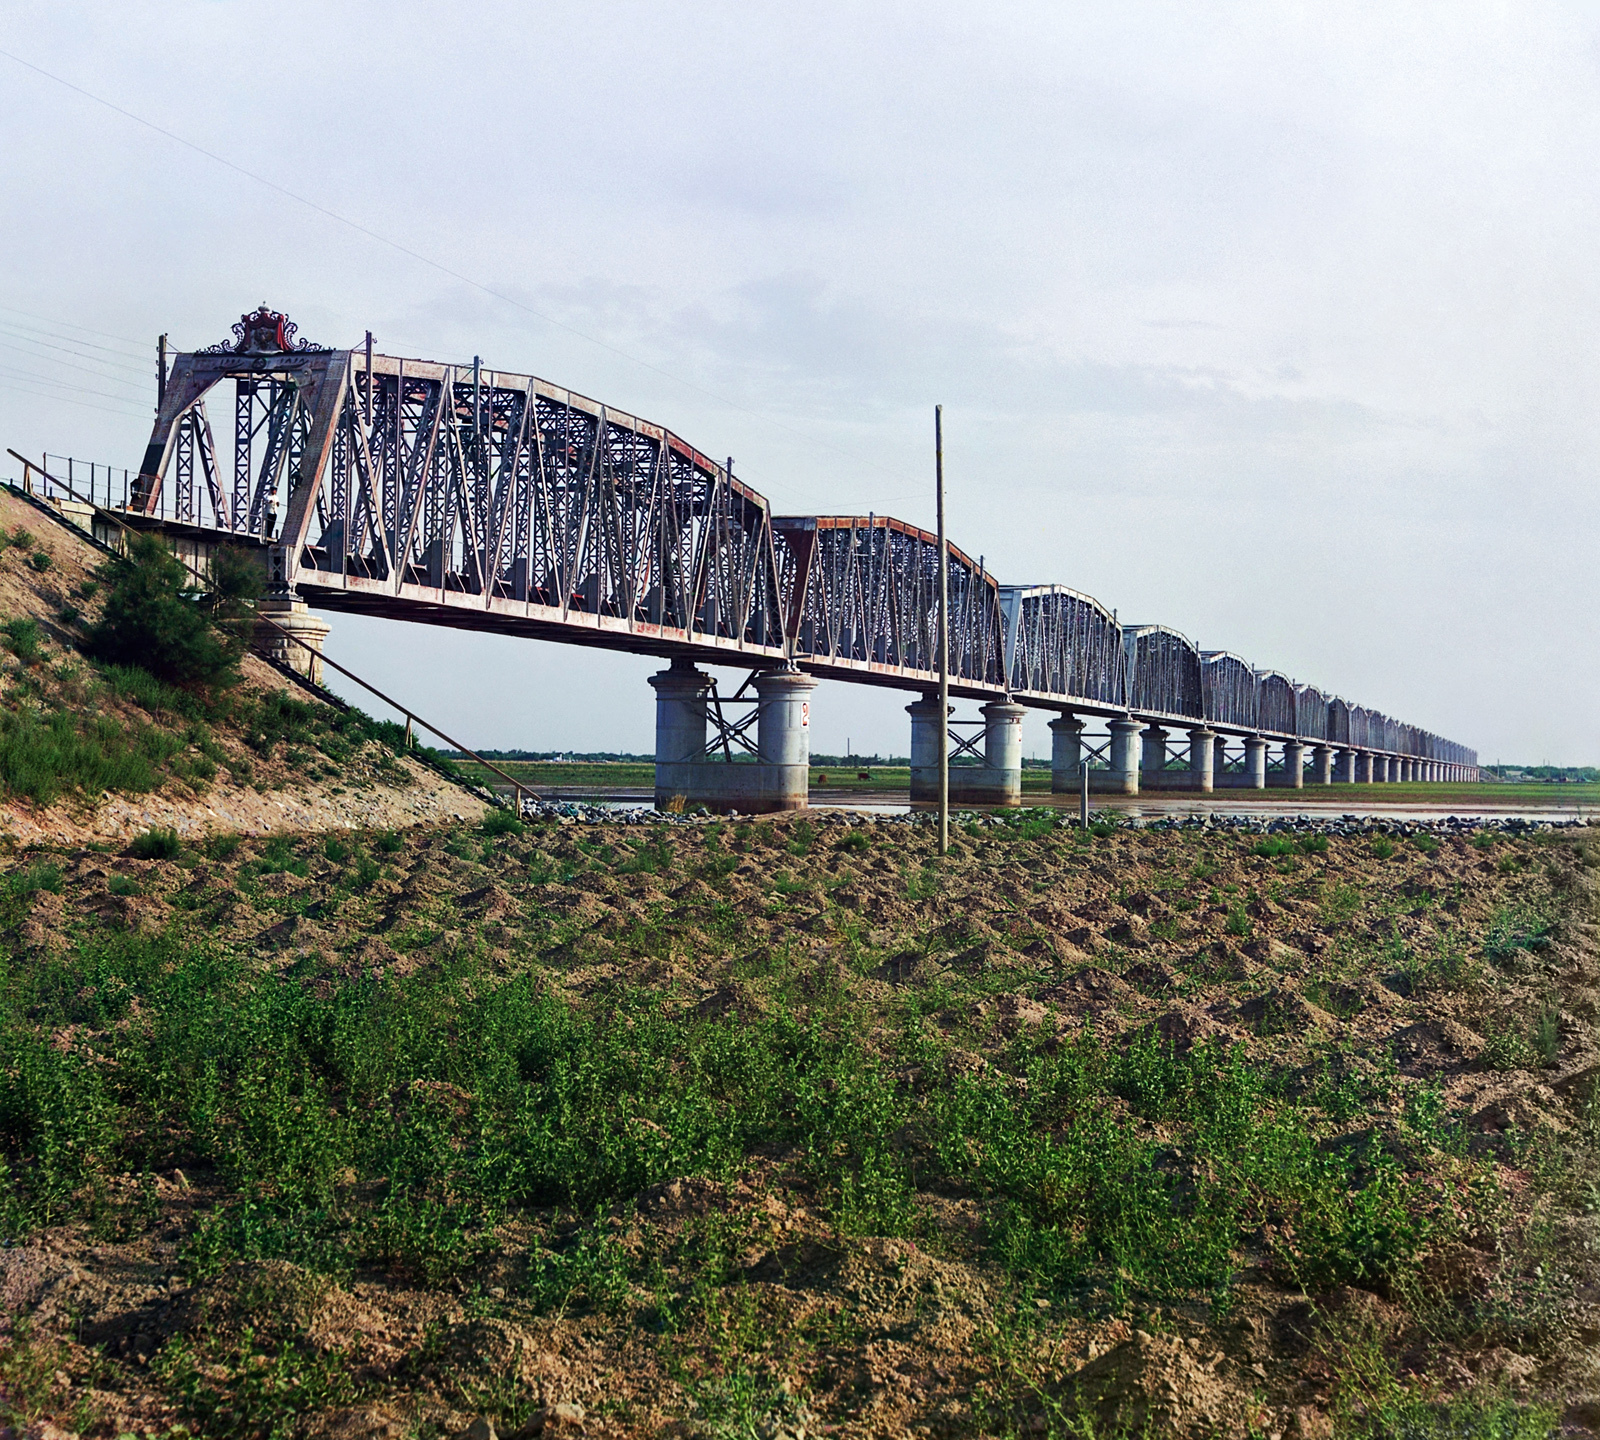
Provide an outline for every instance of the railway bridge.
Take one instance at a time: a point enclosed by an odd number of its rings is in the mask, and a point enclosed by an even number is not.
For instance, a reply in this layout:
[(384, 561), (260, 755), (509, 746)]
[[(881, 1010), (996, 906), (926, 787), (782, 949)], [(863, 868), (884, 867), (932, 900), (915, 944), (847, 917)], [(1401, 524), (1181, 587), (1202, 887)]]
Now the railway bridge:
[[(1462, 745), (1156, 624), (1126, 624), (1096, 599), (1059, 584), (1009, 585), (950, 545), (950, 694), (980, 704), (979, 720), (952, 723), (937, 706), (937, 541), (927, 530), (884, 515), (778, 516), (762, 493), (666, 428), (528, 375), (374, 353), (373, 342), (342, 350), (299, 341), (286, 317), (263, 306), (234, 325), (232, 340), (164, 361), (158, 413), (140, 471), (102, 502), (123, 521), (160, 528), (196, 563), (219, 541), (260, 547), (269, 569), (269, 613), (317, 646), (329, 627), (311, 611), (354, 613), (660, 656), (668, 665), (655, 676), (657, 802), (749, 812), (806, 805), (811, 693), (823, 678), (910, 691), (913, 800), (934, 795), (939, 726), (953, 723), (951, 795), (962, 803), (1019, 804), (1022, 718), (1028, 707), (1051, 711), (1053, 789), (1075, 791), (1085, 759), (1096, 791), (1287, 786), (1477, 779), (1477, 754)], [(219, 449), (206, 405), (231, 404), (228, 454)], [(728, 696), (701, 666), (742, 667), (749, 676)]]

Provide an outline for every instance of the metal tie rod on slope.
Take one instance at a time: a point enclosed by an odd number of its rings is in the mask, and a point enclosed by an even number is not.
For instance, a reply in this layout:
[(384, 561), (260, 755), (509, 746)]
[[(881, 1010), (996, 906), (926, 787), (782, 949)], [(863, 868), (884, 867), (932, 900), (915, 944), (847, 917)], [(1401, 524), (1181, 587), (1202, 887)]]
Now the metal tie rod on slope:
[[(257, 613), (253, 619), (271, 626), (293, 642), (310, 651), (326, 664), (356, 683), (405, 716), (407, 720), (436, 735), (451, 747), (512, 784), (517, 811), (520, 817), (522, 796), (525, 788), (517, 779), (450, 737), (444, 732), (387, 695), (267, 616)], [(29, 468), (38, 472), (73, 498), (90, 505), (97, 512), (105, 515), (128, 534), (138, 533), (113, 512), (83, 499), (67, 483), (52, 475), (42, 467), (9, 447), (7, 453)]]

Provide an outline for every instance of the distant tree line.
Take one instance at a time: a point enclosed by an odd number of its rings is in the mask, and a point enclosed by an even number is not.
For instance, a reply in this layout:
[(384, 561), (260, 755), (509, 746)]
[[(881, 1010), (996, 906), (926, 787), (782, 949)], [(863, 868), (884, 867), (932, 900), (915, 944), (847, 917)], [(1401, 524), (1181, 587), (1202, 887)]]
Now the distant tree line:
[(1482, 767), (1485, 774), (1497, 779), (1534, 781), (1552, 783), (1600, 783), (1600, 767), (1590, 766), (1513, 765), (1505, 764)]

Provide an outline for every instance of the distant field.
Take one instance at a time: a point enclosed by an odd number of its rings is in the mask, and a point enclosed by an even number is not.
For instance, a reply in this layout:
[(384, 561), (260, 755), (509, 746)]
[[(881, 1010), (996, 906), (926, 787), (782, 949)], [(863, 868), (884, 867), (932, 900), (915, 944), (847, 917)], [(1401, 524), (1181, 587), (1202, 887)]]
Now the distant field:
[[(1600, 784), (1398, 784), (1363, 786), (1306, 786), (1302, 792), (1307, 798), (1333, 798), (1341, 795), (1398, 802), (1440, 802), (1455, 797), (1475, 805), (1490, 803), (1545, 805), (1600, 805)], [(499, 768), (536, 788), (652, 788), (654, 767), (647, 763), (621, 762), (572, 763), (499, 761)], [(909, 790), (909, 767), (818, 767), (811, 768), (812, 791), (875, 792)], [(1052, 787), (1049, 770), (1023, 770), (1021, 787), (1026, 795), (1046, 795)], [(494, 784), (498, 777), (468, 762), (462, 767), (475, 777)], [(1253, 792), (1229, 791), (1225, 792), (1239, 799)]]

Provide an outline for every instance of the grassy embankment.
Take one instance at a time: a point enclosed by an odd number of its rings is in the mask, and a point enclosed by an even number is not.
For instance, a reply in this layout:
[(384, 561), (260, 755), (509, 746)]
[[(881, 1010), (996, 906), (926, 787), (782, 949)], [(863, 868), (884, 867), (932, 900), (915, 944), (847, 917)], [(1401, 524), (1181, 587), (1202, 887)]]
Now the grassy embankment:
[(1401, 843), (1069, 832), (1027, 813), (1005, 828), (964, 831), (942, 863), (921, 831), (784, 822), (622, 834), (583, 827), (438, 831), (212, 847), (159, 862), (35, 854), (6, 877), (0, 995), (0, 1219), (18, 1276), (68, 1266), (47, 1307), (0, 1339), (1, 1420), (55, 1411), (106, 1431), (185, 1425), (208, 1435), (286, 1434), (335, 1409), (438, 1436), (482, 1413), (511, 1428), (557, 1402), (582, 1402), (602, 1429), (646, 1434), (677, 1418), (711, 1438), (789, 1432), (1075, 1435), (1158, 1429), (1314, 1433), (1326, 1413), (1345, 1435), (1542, 1436), (1587, 1362), (1575, 1302), (1591, 1276), (1600, 1122), (1590, 1064), (1596, 848), (1586, 837)]

